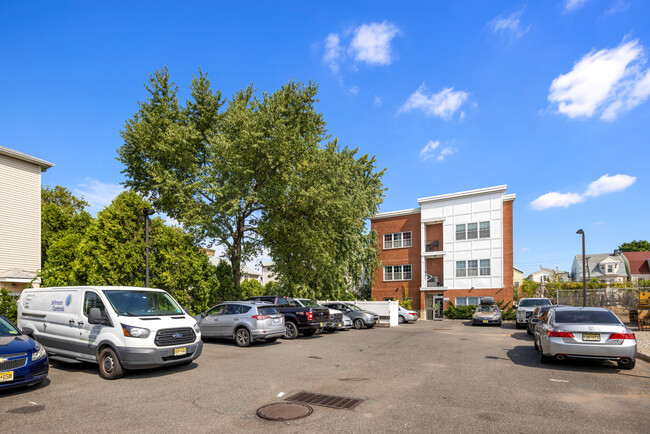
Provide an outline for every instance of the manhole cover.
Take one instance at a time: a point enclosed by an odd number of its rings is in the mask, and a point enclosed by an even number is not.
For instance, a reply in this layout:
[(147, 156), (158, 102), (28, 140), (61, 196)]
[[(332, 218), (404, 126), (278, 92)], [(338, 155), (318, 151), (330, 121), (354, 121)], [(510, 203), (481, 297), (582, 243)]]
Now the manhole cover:
[(353, 409), (359, 405), (364, 399), (360, 399), (314, 393), (302, 391), (285, 399), (288, 401), (295, 401), (315, 405), (323, 406), (338, 409)]
[(260, 407), (257, 411), (258, 416), (264, 419), (274, 421), (282, 421), (295, 420), (309, 416), (313, 411), (312, 407), (304, 404), (292, 403), (276, 403), (270, 404)]

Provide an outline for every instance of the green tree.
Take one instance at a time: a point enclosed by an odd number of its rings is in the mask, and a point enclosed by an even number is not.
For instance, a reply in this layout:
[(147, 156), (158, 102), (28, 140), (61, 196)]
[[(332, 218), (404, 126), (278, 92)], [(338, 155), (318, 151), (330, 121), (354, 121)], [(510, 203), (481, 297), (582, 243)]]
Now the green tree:
[(207, 75), (201, 72), (191, 82), (191, 97), (183, 107), (179, 102), (176, 88), (166, 68), (151, 75), (147, 87), (150, 96), (140, 104), (140, 109), (126, 124), (121, 134), (124, 141), (117, 158), (125, 165), (126, 185), (147, 196), (155, 207), (181, 222), (204, 242), (223, 245), (232, 266), (232, 285), (239, 286), (241, 264), (259, 254), (263, 246), (269, 249), (281, 275), (292, 285), (313, 285), (326, 291), (339, 291), (360, 276), (364, 259), (376, 258), (376, 236), (366, 233), (364, 220), (376, 212), (383, 195), (381, 180), (383, 172), (375, 173), (374, 158), (356, 156), (356, 151), (338, 148), (336, 141), (330, 141), (322, 115), (315, 110), (317, 88), (315, 84), (287, 83), (275, 92), (257, 97), (252, 86), (235, 93), (230, 101), (224, 101), (219, 91), (213, 91)]
[(519, 287), (519, 292), (525, 297), (531, 297), (535, 296), (536, 293), (539, 286), (539, 283), (528, 279), (524, 279), (522, 283)]
[(618, 248), (619, 251), (624, 252), (633, 252), (650, 251), (650, 242), (643, 240), (638, 241), (634, 240), (634, 241), (621, 244)]
[(17, 301), (15, 297), (4, 287), (0, 287), (0, 314), (7, 318), (15, 324), (17, 319)]
[(258, 280), (254, 279), (245, 279), (242, 283), (240, 287), (241, 291), (241, 296), (240, 294), (241, 299), (245, 299), (249, 297), (253, 297), (258, 296), (265, 295), (265, 291), (263, 286)]

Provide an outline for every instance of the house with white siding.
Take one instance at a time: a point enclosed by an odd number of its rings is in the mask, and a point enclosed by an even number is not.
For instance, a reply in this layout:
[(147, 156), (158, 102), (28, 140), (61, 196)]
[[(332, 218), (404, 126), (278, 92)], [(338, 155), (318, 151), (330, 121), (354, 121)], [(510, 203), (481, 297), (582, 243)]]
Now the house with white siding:
[(40, 286), (40, 281), (37, 277), (41, 264), (41, 173), (54, 166), (54, 164), (8, 148), (0, 146), (0, 288), (4, 287), (14, 294), (18, 294), (31, 282), (34, 287)]

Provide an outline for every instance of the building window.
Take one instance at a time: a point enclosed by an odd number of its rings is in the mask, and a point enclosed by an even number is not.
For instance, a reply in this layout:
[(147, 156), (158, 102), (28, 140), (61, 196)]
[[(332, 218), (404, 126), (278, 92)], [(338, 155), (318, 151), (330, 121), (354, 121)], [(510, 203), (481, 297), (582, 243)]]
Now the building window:
[(479, 303), (479, 297), (455, 297), (455, 302), (456, 306), (465, 306), (472, 305), (477, 306)]
[(483, 276), (487, 276), (491, 275), (490, 262), (489, 258), (480, 260), (456, 261), (456, 277), (466, 277)]
[(483, 276), (488, 276), (491, 274), (490, 265), (490, 259), (484, 259), (480, 260), (480, 275)]
[(478, 276), (478, 260), (470, 260), (466, 262), (468, 262), (467, 269), (467, 276)]
[(484, 238), (490, 238), (490, 221), (476, 223), (460, 224), (456, 225), (456, 240), (460, 240)]
[(384, 281), (412, 280), (412, 265), (396, 265), (394, 266), (384, 266)]
[(609, 274), (613, 273), (613, 265), (607, 265), (607, 273)]
[(405, 247), (412, 247), (412, 234), (409, 230), (408, 232), (402, 232), (387, 234), (384, 235), (384, 249), (398, 248)]
[(394, 301), (394, 298), (392, 297), (384, 297), (384, 301)]
[(490, 222), (488, 221), (486, 222), (480, 222), (479, 225), (479, 237), (482, 238), (489, 238), (490, 236)]
[(465, 277), (466, 275), (466, 261), (457, 261), (456, 264), (456, 277)]
[(465, 240), (466, 238), (466, 225), (464, 224), (459, 224), (461, 225), (456, 225), (456, 240)]
[(469, 223), (467, 226), (467, 239), (477, 239), (478, 237), (478, 224), (476, 223)]

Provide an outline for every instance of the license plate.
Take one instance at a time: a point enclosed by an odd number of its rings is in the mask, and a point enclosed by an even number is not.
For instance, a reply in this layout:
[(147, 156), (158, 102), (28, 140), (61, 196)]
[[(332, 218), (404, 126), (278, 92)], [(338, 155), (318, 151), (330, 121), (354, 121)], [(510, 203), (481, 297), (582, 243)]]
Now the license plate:
[(488, 320), (482, 320), (483, 323), (488, 323)]
[(0, 382), (4, 382), (13, 381), (14, 377), (14, 372), (12, 371), (8, 371), (10, 372), (0, 372)]
[(181, 356), (187, 354), (186, 347), (182, 347), (184, 348), (178, 348), (174, 349), (174, 356)]
[(583, 339), (583, 341), (600, 341), (600, 334), (596, 333), (583, 333), (582, 337)]

